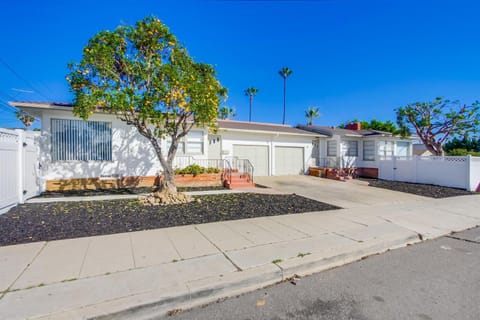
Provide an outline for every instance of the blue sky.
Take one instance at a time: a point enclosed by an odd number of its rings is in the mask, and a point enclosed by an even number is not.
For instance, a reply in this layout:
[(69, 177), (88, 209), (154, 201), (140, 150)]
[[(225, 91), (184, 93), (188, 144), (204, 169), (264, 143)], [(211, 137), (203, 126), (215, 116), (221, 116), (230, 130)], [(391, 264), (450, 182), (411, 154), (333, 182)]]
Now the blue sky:
[(0, 57), (0, 127), (22, 127), (5, 104), (7, 100), (72, 101), (65, 79), (67, 62), (80, 60), (82, 49), (90, 37), (101, 30), (112, 30), (119, 24), (131, 24), (148, 15), (155, 15), (167, 24), (196, 60), (212, 64), (216, 67), (221, 83), (229, 89), (228, 105), (236, 108), (238, 120), (248, 120), (248, 99), (242, 92), (249, 86), (256, 86), (260, 91), (253, 101), (252, 121), (281, 123), (283, 106), (283, 82), (277, 71), (285, 65), (294, 71), (288, 80), (287, 101), (287, 123), (293, 125), (305, 123), (304, 110), (311, 106), (319, 107), (322, 116), (314, 122), (323, 125), (335, 125), (353, 118), (366, 119), (395, 120), (394, 109), (411, 102), (427, 100), (440, 96), (470, 103), (480, 98), (480, 18), (480, 2), (472, 0), (382, 0), (236, 1), (232, 0), (152, 1), (141, 0), (133, 1), (51, 1), (40, 1), (1, 1), (0, 8), (1, 46)]

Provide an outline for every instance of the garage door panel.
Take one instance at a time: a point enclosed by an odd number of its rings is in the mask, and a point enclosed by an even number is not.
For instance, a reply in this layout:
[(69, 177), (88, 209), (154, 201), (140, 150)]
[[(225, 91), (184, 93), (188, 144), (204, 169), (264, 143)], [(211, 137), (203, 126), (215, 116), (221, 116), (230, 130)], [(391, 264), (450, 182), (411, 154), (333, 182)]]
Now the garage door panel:
[(247, 159), (251, 162), (254, 167), (254, 176), (269, 176), (269, 168), (268, 161), (269, 155), (268, 150), (268, 146), (250, 145), (233, 145), (233, 155), (239, 159)]
[(304, 173), (304, 149), (300, 147), (275, 147), (275, 175), (296, 175)]

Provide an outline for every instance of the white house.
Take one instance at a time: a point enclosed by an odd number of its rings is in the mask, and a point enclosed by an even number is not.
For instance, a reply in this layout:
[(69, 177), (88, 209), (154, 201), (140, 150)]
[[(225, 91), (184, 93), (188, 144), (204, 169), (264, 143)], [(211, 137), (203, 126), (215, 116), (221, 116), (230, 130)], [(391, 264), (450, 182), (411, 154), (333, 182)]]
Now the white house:
[[(40, 139), (40, 163), (41, 191), (47, 190), (50, 182), (66, 181), (70, 184), (84, 185), (85, 179), (140, 179), (153, 181), (162, 170), (150, 144), (135, 128), (118, 119), (113, 115), (100, 112), (93, 114), (86, 122), (74, 116), (71, 104), (36, 102), (10, 102), (10, 104), (40, 119), (42, 127)], [(211, 166), (212, 160), (223, 159), (239, 166), (251, 164), (254, 176), (294, 174), (304, 174), (310, 165), (315, 164), (317, 155), (313, 154), (314, 147), (324, 135), (295, 128), (285, 125), (253, 123), (228, 120), (218, 120), (218, 131), (211, 134), (207, 128), (195, 128), (180, 142), (174, 166), (181, 167), (194, 162), (206, 166)], [(162, 140), (162, 145), (165, 151), (169, 140)], [(239, 159), (248, 159), (244, 164)]]
[[(174, 166), (183, 167), (189, 164), (196, 163), (206, 167), (223, 165), (228, 162), (229, 166), (257, 176), (305, 174), (310, 166), (343, 167), (357, 167), (365, 175), (378, 176), (378, 156), (410, 156), (412, 152), (411, 142), (386, 132), (363, 130), (357, 126), (348, 129), (314, 126), (300, 126), (296, 128), (286, 125), (248, 122), (228, 120), (218, 120), (218, 129), (214, 134), (206, 128), (195, 128), (180, 142)], [(81, 186), (87, 181), (115, 179), (137, 179), (152, 184), (162, 169), (149, 142), (137, 132), (135, 127), (128, 125), (111, 114), (98, 112), (93, 114), (86, 122), (74, 116), (72, 106), (65, 103), (26, 102), (9, 102), (13, 106), (19, 108), (41, 120), (42, 128), (40, 138), (40, 191), (48, 189), (49, 183), (59, 184), (63, 181)], [(163, 150), (167, 149), (168, 139), (161, 140)]]
[(336, 127), (318, 126), (298, 126), (299, 129), (316, 133), (327, 136), (327, 138), (319, 140), (318, 150), (319, 156), (317, 165), (321, 167), (336, 167), (347, 168), (351, 167), (358, 168), (359, 174), (365, 176), (378, 177), (379, 160), (393, 156), (408, 157), (412, 156), (412, 144), (413, 138), (406, 138), (392, 134), (392, 133), (375, 130), (362, 130), (360, 123), (350, 123), (345, 129)]

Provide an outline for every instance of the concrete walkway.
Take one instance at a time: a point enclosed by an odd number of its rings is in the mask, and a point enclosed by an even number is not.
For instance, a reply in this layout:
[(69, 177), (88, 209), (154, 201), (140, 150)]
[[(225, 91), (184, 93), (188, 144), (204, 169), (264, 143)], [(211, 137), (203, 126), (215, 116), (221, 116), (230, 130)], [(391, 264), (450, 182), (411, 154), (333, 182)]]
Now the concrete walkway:
[(352, 207), (340, 210), (259, 218), (92, 237), (0, 247), (0, 319), (147, 319), (174, 309), (190, 307), (266, 286), (289, 278), (296, 274), (303, 275), (323, 270), (357, 260), (362, 257), (473, 227), (480, 224), (480, 195), (435, 200), (420, 197), (390, 204)]

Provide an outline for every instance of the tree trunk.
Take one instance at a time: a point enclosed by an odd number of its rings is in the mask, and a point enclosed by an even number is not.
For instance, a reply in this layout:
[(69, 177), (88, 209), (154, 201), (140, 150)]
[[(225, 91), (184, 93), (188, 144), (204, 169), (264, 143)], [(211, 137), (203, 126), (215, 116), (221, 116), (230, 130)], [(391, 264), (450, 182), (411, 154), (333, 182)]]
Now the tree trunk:
[(286, 77), (284, 77), (284, 93), (283, 110), (283, 125), (285, 125), (286, 115)]
[(251, 117), (252, 107), (252, 103), (253, 97), (251, 94), (249, 99), (250, 103), (249, 116), (249, 122), (251, 122)]
[(162, 154), (160, 145), (155, 137), (149, 139), (155, 150), (157, 157), (160, 162), (163, 169), (162, 178), (158, 190), (140, 199), (145, 205), (153, 205), (176, 204), (191, 202), (193, 199), (189, 196), (178, 192), (174, 179), (173, 161), (178, 145), (178, 139), (172, 139), (172, 144), (169, 149), (167, 160)]

